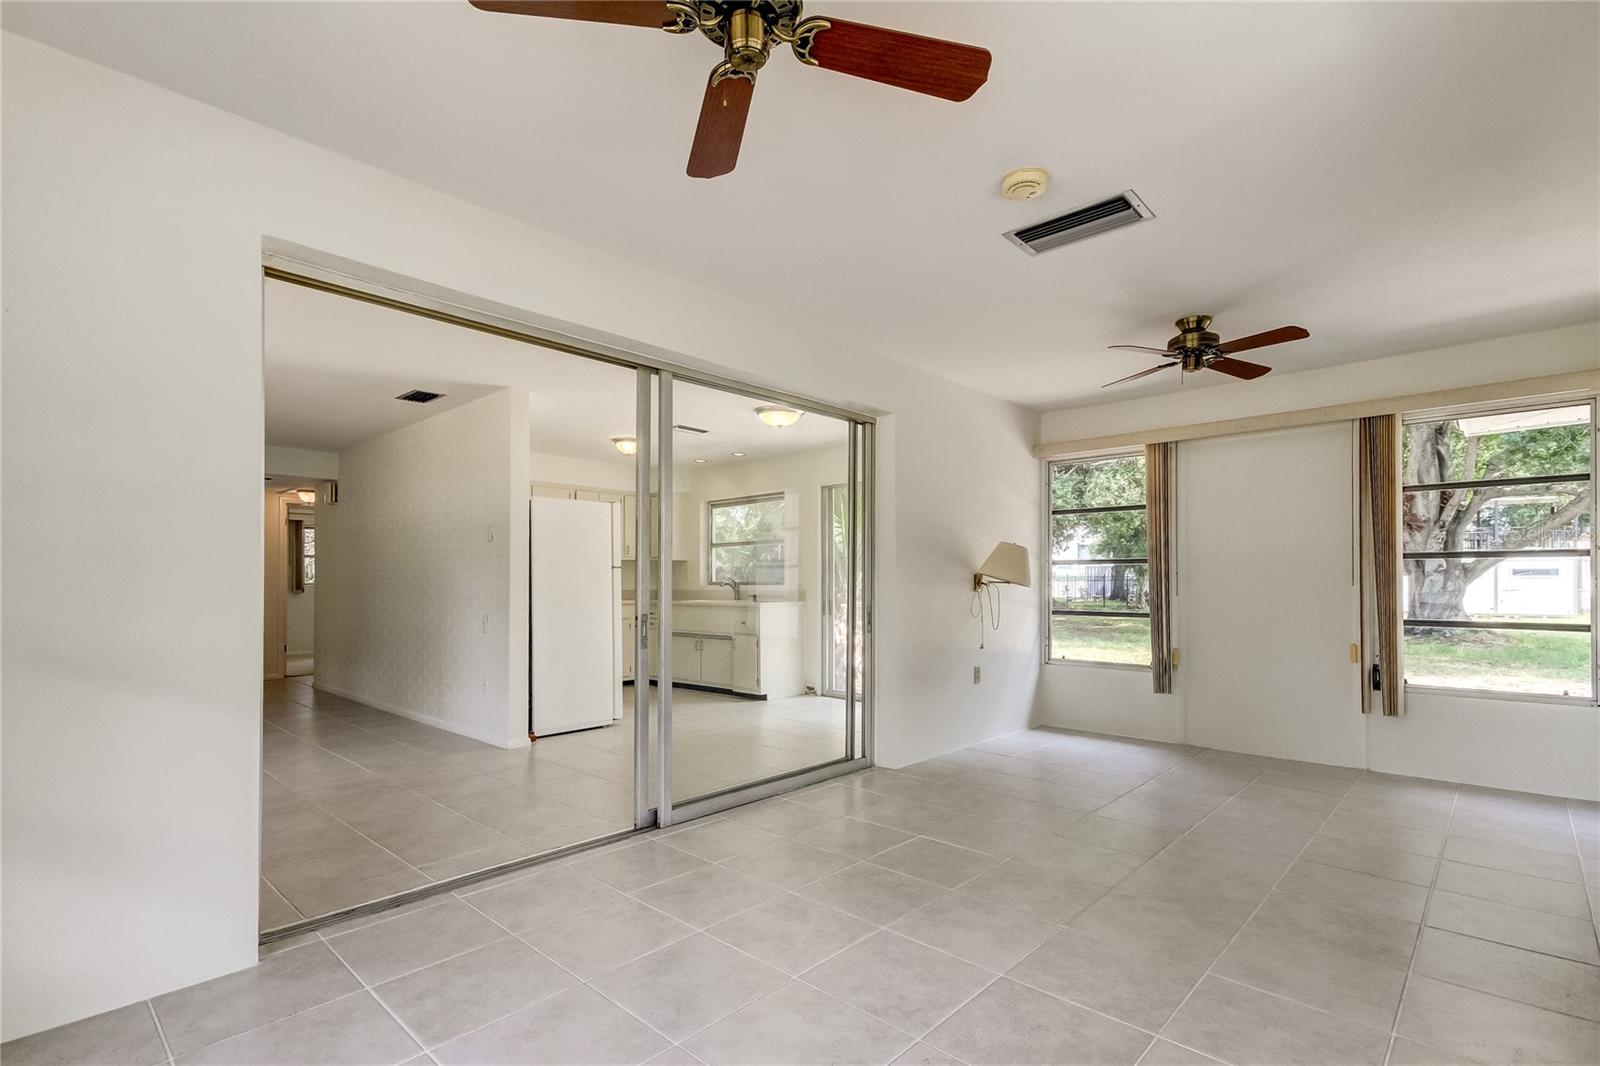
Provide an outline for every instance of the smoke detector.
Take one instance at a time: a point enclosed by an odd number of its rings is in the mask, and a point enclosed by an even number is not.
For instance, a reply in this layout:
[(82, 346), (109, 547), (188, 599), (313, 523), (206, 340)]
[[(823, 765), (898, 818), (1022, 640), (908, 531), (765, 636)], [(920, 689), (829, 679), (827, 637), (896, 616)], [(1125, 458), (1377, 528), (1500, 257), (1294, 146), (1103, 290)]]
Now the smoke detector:
[(1045, 191), (1048, 184), (1048, 174), (1044, 169), (1036, 167), (1024, 167), (1006, 174), (1001, 180), (1000, 186), (1003, 194), (1008, 199), (1020, 201), (1033, 199)]

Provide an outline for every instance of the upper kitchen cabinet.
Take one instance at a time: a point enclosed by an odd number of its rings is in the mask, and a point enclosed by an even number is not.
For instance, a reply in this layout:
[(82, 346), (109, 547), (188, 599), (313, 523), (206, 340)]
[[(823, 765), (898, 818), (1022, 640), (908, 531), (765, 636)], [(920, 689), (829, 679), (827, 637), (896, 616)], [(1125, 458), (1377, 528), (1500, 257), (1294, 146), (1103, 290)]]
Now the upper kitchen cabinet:
[[(672, 520), (674, 561), (683, 561), (693, 557), (698, 541), (698, 522), (693, 498), (684, 493), (675, 493)], [(623, 510), (622, 559), (633, 559), (637, 557), (637, 513), (638, 503), (636, 493), (622, 496)], [(652, 494), (650, 500), (650, 523), (653, 530), (660, 530), (660, 494)], [(650, 559), (659, 558), (659, 532), (653, 539)]]

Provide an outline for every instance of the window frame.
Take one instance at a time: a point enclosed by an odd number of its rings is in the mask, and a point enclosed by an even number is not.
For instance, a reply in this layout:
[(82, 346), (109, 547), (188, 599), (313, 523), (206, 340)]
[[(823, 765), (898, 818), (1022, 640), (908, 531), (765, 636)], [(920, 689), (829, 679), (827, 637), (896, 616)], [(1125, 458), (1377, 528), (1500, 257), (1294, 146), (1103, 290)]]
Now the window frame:
[[(1587, 632), (1589, 636), (1590, 695), (1571, 696), (1554, 693), (1526, 693), (1507, 689), (1415, 684), (1406, 675), (1405, 640), (1401, 641), (1401, 675), (1407, 693), (1590, 707), (1600, 706), (1600, 626), (1596, 625), (1597, 592), (1600, 588), (1600, 538), (1595, 522), (1600, 513), (1600, 500), (1592, 493), (1589, 512), (1591, 545), (1587, 552), (1582, 549), (1489, 549), (1469, 551), (1406, 551), (1401, 545), (1401, 590), (1405, 579), (1404, 563), (1412, 559), (1445, 558), (1496, 558), (1500, 560), (1554, 558), (1589, 559), (1589, 624), (1517, 622), (1513, 620), (1468, 622), (1401, 619), (1402, 638), (1408, 625), (1430, 625), (1441, 628), (1516, 630), (1547, 632)], [(1400, 432), (1410, 425), (1499, 414), (1517, 414), (1587, 405), (1590, 455), (1588, 473), (1488, 478), (1410, 485), (1396, 478), (1402, 502), (1406, 492), (1472, 489), (1497, 485), (1583, 483), (1600, 487), (1600, 394), (1587, 393), (1558, 397), (1502, 401), (1401, 413)]]
[(773, 537), (745, 540), (719, 541), (715, 539), (715, 512), (718, 507), (746, 505), (771, 501), (777, 501), (783, 510), (783, 516), (787, 526), (787, 493), (779, 491), (711, 500), (706, 501), (706, 575), (709, 583), (716, 584), (715, 552), (718, 547), (760, 546), (776, 544), (780, 549), (785, 577), (777, 582), (739, 581), (740, 587), (773, 588), (787, 587), (789, 554), (787, 527)]
[[(1146, 534), (1148, 538), (1148, 493), (1144, 504), (1104, 507), (1056, 509), (1052, 507), (1052, 472), (1056, 467), (1123, 458), (1136, 458), (1145, 463), (1145, 451), (1142, 446), (1051, 458), (1041, 461), (1042, 538), (1044, 561), (1041, 602), (1043, 617), (1041, 649), (1043, 666), (1087, 667), (1151, 673), (1154, 663), (1139, 664), (1052, 656), (1053, 621), (1056, 616), (1150, 618), (1150, 612), (1089, 611), (1055, 607), (1053, 591), (1055, 560), (1053, 556), (1053, 519), (1061, 515), (1140, 511), (1146, 515)], [(1148, 555), (1143, 558), (1119, 558), (1068, 560), (1079, 563), (1106, 563), (1149, 564)]]

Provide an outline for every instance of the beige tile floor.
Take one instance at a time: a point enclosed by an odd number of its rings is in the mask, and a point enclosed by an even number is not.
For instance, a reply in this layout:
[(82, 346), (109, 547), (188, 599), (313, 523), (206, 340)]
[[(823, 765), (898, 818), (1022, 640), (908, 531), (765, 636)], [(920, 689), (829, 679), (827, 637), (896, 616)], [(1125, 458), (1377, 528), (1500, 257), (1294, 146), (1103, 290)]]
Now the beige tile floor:
[[(263, 748), (263, 851), (260, 928), (269, 929), (524, 856), (633, 826), (632, 689), (627, 689), (628, 716), (614, 727), (548, 737), (510, 752), (313, 689), (310, 676), (266, 684)], [(682, 799), (842, 757), (844, 744), (841, 702), (817, 697), (753, 701), (679, 688), (674, 699), (675, 797)]]
[(571, 1063), (961, 1062), (974, 1063), (1594, 1063), (1600, 1056), (1600, 957), (1593, 914), (1600, 882), (1600, 806), (1338, 768), (1035, 729), (897, 771), (871, 770), (300, 939), (244, 971), (1, 1047), (4, 1061)]

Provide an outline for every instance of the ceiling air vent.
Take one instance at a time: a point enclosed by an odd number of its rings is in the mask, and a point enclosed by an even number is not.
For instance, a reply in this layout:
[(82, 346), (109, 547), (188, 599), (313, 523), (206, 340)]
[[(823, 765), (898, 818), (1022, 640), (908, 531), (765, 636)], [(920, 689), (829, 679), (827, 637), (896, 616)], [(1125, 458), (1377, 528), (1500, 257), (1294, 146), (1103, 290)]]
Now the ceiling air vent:
[(1130, 189), (1114, 197), (1085, 206), (1056, 217), (1003, 234), (1010, 241), (1031, 255), (1100, 234), (1119, 227), (1155, 217), (1134, 191)]
[(414, 389), (398, 395), (395, 399), (420, 404), (426, 404), (441, 398), (444, 394), (418, 389)]
[(709, 431), (703, 428), (684, 424), (676, 424), (672, 427), (676, 430), (701, 435), (707, 434)]

